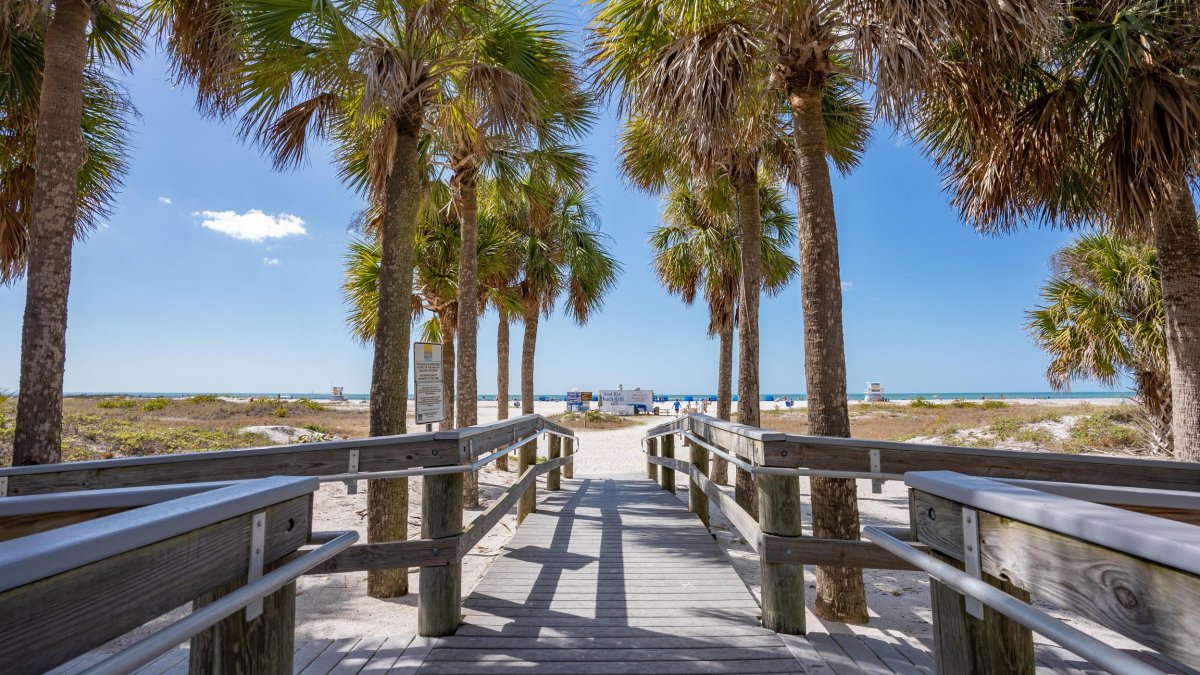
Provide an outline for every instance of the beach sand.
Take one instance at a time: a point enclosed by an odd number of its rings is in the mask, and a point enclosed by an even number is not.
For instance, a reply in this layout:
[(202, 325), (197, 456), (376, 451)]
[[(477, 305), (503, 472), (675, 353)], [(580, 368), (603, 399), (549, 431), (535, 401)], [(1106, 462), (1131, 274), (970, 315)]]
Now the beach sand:
[[(366, 573), (306, 576), (298, 581), (296, 638), (319, 639), (415, 632), (419, 569), (410, 572), (411, 593), (406, 597), (380, 600), (366, 596)], [(928, 579), (923, 573), (868, 570), (864, 574), (872, 626), (922, 638), (931, 636)], [(669, 420), (673, 415), (631, 417), (632, 426), (602, 430), (576, 430), (579, 443), (575, 477), (645, 479), (645, 460), (640, 443), (647, 427)], [(323, 484), (314, 502), (314, 531), (356, 529), (365, 540), (366, 510), (366, 481), (362, 481), (358, 494), (350, 495), (342, 483)], [(871, 494), (869, 481), (859, 481), (859, 503), (863, 525), (907, 525), (907, 491), (901, 482), (886, 482), (882, 494)], [(712, 511), (712, 532), (727, 552), (736, 570), (757, 599), (761, 591), (757, 556), (715, 507)], [(515, 511), (507, 515), (463, 560), (463, 592), (468, 594), (493, 561), (502, 552), (515, 527)], [(513, 482), (516, 473), (496, 471), (493, 466), (479, 475), (481, 497), (485, 506)], [(105, 652), (114, 651), (185, 615), (188, 608), (182, 607), (100, 648)], [(1121, 646), (1134, 646), (1129, 641), (1075, 615), (1039, 605), (1070, 624)], [(410, 537), (419, 537), (421, 480), (410, 479)], [(808, 481), (801, 478), (805, 528), (810, 533), (811, 516)], [(563, 412), (563, 402), (537, 402), (535, 409), (544, 416)], [(497, 416), (495, 402), (480, 402), (480, 423), (491, 421)], [(811, 610), (815, 580), (812, 567), (807, 568), (808, 604)], [(687, 502), (687, 481), (678, 480), (677, 497)], [(1030, 399), (1022, 402), (1038, 405), (1058, 406), (1059, 400)], [(1094, 399), (1094, 405), (1119, 403), (1121, 399)], [(470, 522), (482, 509), (467, 512), (463, 521)], [(545, 497), (544, 480), (539, 487), (539, 497)], [(817, 620), (809, 611), (809, 622)], [(828, 628), (839, 630), (835, 623)]]

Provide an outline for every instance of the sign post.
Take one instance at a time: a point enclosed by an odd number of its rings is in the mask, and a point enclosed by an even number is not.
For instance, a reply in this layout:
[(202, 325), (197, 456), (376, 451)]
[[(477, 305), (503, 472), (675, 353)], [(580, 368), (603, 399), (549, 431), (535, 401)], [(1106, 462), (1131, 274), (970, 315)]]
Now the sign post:
[(442, 347), (439, 343), (415, 342), (413, 346), (413, 365), (415, 400), (415, 420), (417, 424), (426, 424), (426, 431), (432, 431), (432, 423), (444, 421), (445, 413), (443, 404)]

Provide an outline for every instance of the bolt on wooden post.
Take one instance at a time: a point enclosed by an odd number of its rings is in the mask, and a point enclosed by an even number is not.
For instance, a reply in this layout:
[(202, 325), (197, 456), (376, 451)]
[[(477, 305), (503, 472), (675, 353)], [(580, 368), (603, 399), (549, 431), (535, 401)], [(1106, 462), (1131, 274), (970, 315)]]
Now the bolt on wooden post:
[[(561, 455), (562, 438), (556, 435), (551, 434), (548, 438), (548, 460), (552, 461), (559, 458)], [(547, 473), (546, 488), (549, 491), (556, 491), (560, 490), (561, 470), (556, 468)]]
[[(786, 563), (769, 563), (760, 557), (762, 600), (762, 626), (779, 633), (799, 635), (805, 633), (805, 590), (803, 565)], [(798, 477), (760, 474), (754, 477), (759, 506), (759, 522), (761, 531), (765, 534), (794, 537), (803, 535), (800, 489)]]
[[(666, 490), (672, 493), (676, 492), (675, 479), (675, 471), (662, 465), (659, 470), (661, 487)], [(661, 446), (660, 451), (663, 458), (674, 458), (674, 434), (660, 437)]]

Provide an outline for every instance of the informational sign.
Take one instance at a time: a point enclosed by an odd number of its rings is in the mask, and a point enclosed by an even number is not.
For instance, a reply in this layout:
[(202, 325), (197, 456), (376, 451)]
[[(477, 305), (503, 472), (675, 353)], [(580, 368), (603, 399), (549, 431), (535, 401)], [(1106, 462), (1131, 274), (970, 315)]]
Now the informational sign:
[(592, 400), (592, 392), (589, 391), (585, 392), (576, 390), (567, 392), (565, 399), (568, 411), (584, 411), (589, 408), (589, 404)]
[(653, 405), (653, 391), (641, 389), (620, 389), (616, 390), (600, 390), (600, 410), (606, 410), (626, 406), (630, 406), (635, 410), (643, 412), (649, 412)]
[(437, 343), (416, 342), (413, 346), (414, 350), (412, 364), (415, 388), (415, 415), (417, 424), (427, 424), (443, 421), (445, 417), (445, 411), (443, 405), (443, 394), (444, 388), (442, 368), (442, 346)]

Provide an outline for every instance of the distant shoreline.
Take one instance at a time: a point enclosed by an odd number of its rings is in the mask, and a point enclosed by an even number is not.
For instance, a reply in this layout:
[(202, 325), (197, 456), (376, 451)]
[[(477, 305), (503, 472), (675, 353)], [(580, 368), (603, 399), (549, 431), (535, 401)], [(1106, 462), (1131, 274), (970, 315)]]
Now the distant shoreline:
[[(921, 399), (934, 403), (939, 402), (993, 400), (1003, 400), (1013, 402), (1048, 401), (1071, 401), (1078, 402), (1100, 399), (1126, 399), (1134, 397), (1134, 392), (1029, 392), (901, 392), (884, 394), (888, 402), (906, 402)], [(66, 392), (65, 397), (82, 397), (183, 398), (198, 395), (215, 395), (231, 399), (268, 398), (311, 399), (315, 401), (331, 401), (330, 393), (250, 392)], [(715, 401), (716, 394), (669, 394), (655, 394), (667, 398), (669, 403), (678, 400), (682, 402), (705, 400)], [(773, 394), (767, 393), (762, 395), (761, 403), (776, 403), (785, 399), (802, 403), (807, 400), (804, 394)], [(565, 394), (539, 394), (534, 397), (539, 401), (560, 402), (565, 400)], [(345, 394), (346, 401), (365, 401), (369, 399), (368, 394)], [(864, 394), (850, 394), (847, 400), (851, 402), (864, 401)], [(479, 395), (479, 401), (496, 401), (496, 395)], [(509, 394), (509, 401), (520, 400), (520, 395)]]

